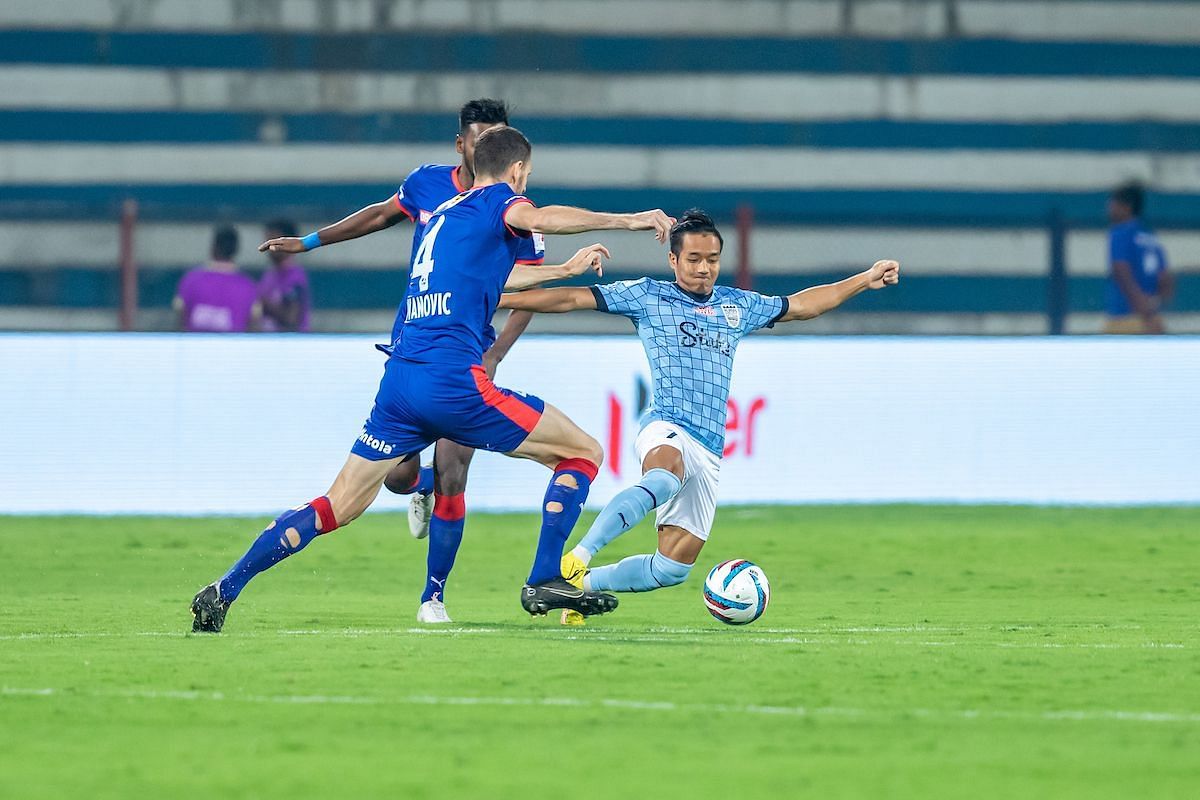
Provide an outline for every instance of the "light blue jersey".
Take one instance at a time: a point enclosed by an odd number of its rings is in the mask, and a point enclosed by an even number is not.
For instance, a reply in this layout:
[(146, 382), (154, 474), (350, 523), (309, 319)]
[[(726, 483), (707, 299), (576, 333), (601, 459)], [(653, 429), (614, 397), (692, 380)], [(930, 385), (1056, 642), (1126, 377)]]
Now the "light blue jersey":
[(684, 291), (676, 283), (645, 278), (592, 287), (598, 310), (631, 318), (639, 334), (651, 368), (654, 399), (642, 418), (642, 426), (656, 419), (678, 424), (709, 450), (721, 457), (724, 447), (728, 399), (735, 353), (741, 338), (755, 330), (772, 326), (787, 312), (789, 300), (725, 286), (716, 286), (710, 296), (701, 298)]

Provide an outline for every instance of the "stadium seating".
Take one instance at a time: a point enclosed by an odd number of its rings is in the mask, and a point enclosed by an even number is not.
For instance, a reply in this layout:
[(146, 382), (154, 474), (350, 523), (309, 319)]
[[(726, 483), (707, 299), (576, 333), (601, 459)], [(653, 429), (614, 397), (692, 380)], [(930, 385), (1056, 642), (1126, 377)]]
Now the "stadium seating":
[[(1044, 333), (1052, 214), (1065, 223), (1072, 331), (1097, 330), (1105, 263), (1104, 200), (1110, 186), (1133, 177), (1151, 186), (1148, 219), (1159, 229), (1176, 267), (1200, 267), (1200, 10), (1185, 2), (1138, 3), (1062, 0), (761, 0), (691, 3), (683, 15), (676, 0), (497, 0), (493, 3), (338, 0), (95, 2), (8, 0), (0, 7), (0, 327), (112, 327), (116, 325), (118, 213), (126, 197), (140, 203), (136, 238), (143, 326), (161, 327), (180, 271), (204, 257), (212, 223), (230, 221), (243, 226), (243, 264), (257, 269), (260, 222), (286, 213), (310, 228), (389, 195), (414, 164), (451, 158), (455, 110), (464, 99), (484, 95), (509, 99), (514, 121), (536, 143), (533, 198), (613, 210), (701, 205), (729, 224), (742, 205), (755, 210), (750, 256), (756, 289), (794, 290), (887, 255), (905, 262), (906, 291), (857, 300), (853, 311), (813, 323), (804, 330), (958, 333)], [(383, 330), (402, 291), (409, 240), (405, 230), (310, 254), (320, 329)], [(615, 276), (666, 271), (663, 253), (645, 236), (612, 235)], [(1200, 279), (1184, 274), (1173, 328), (1200, 332)], [(731, 278), (741, 248), (730, 223), (727, 269)], [(577, 242), (552, 241), (550, 258), (565, 257)]]

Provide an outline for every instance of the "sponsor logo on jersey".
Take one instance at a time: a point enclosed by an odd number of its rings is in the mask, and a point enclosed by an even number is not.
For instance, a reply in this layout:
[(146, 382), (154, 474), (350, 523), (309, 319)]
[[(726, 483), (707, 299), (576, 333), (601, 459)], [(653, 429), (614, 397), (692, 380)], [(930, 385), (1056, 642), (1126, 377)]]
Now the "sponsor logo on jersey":
[(710, 306), (700, 306), (694, 308), (695, 313), (705, 316), (712, 317), (716, 314), (715, 310)]
[(421, 294), (408, 297), (406, 307), (406, 320), (412, 320), (435, 316), (447, 316), (451, 314), (450, 304), (452, 292), (436, 292), (428, 294)]
[(394, 446), (372, 436), (364, 430), (358, 440), (367, 446), (385, 455), (392, 455)]
[(729, 340), (719, 334), (711, 333), (705, 328), (693, 322), (686, 321), (679, 324), (678, 328), (681, 334), (680, 344), (685, 347), (700, 347), (715, 350), (723, 355), (733, 357), (733, 345)]
[(741, 317), (741, 308), (734, 304), (726, 304), (719, 306), (726, 323), (729, 327), (736, 328), (740, 327)]
[(420, 210), (419, 215), (419, 220), (422, 225), (426, 225), (433, 216), (433, 212), (425, 210)]
[(532, 232), (532, 239), (535, 251), (538, 253), (544, 253), (545, 249), (545, 238), (543, 234), (536, 232)]

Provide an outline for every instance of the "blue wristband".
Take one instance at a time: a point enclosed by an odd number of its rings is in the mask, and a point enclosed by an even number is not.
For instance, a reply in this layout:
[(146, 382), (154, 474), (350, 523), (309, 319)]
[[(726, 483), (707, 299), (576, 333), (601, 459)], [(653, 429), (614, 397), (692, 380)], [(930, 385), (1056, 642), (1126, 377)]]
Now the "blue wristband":
[(312, 232), (303, 237), (301, 241), (307, 252), (320, 247), (322, 243), (318, 232)]

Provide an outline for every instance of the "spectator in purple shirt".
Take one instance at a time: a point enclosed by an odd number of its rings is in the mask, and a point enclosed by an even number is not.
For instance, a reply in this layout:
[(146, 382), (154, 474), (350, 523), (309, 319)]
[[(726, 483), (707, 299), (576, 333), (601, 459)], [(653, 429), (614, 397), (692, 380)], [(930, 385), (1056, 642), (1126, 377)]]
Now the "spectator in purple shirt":
[[(259, 297), (263, 310), (262, 330), (270, 332), (309, 332), (311, 304), (307, 274), (296, 260), (295, 255), (278, 250), (266, 250), (272, 265), (262, 277), (259, 283)], [(279, 219), (268, 223), (265, 228), (265, 241), (281, 237), (294, 237), (299, 234), (296, 225), (289, 220)]]
[(210, 261), (188, 271), (181, 280), (172, 305), (178, 314), (178, 328), (191, 332), (245, 332), (257, 329), (261, 312), (257, 286), (253, 280), (240, 272), (234, 260), (238, 247), (238, 235), (235, 229), (225, 225), (214, 232)]

